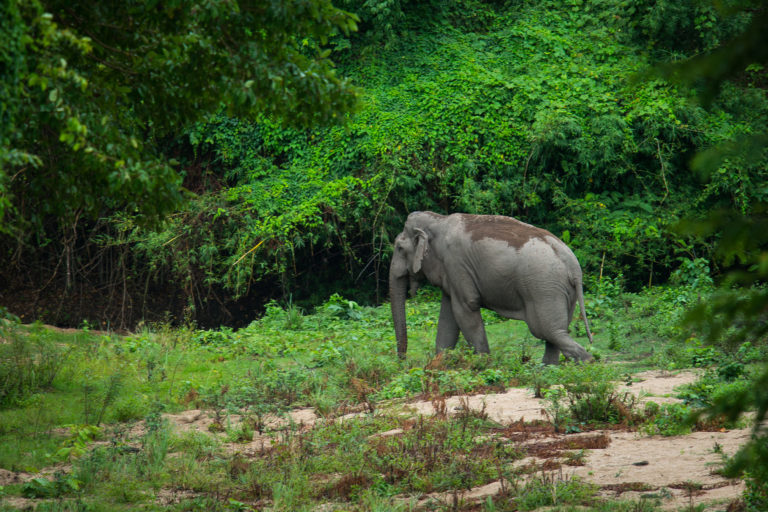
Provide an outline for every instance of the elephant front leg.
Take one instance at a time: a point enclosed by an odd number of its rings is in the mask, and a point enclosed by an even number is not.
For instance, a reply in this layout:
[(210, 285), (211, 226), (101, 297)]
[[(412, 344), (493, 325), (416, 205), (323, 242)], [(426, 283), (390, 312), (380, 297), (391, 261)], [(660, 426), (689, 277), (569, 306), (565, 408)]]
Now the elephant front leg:
[(452, 311), (458, 325), (465, 338), (477, 353), (489, 353), (489, 348), (486, 334), (480, 310), (472, 310), (459, 304), (455, 301), (452, 302)]
[(439, 353), (447, 349), (453, 349), (456, 345), (458, 339), (459, 327), (456, 321), (452, 310), (451, 299), (447, 294), (443, 293), (438, 323), (436, 343), (436, 352)]
[(545, 351), (543, 359), (543, 363), (549, 365), (555, 365), (559, 363), (560, 349), (552, 343), (546, 340), (545, 347)]

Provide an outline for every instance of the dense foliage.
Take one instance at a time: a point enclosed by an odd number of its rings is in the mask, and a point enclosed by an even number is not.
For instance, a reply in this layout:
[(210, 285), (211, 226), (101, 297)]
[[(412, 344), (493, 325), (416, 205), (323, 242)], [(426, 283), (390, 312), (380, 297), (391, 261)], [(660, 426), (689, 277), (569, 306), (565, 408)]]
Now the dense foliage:
[(100, 2), (96, 5), (34, 0), (11, 0), (2, 7), (3, 85), (1, 100), (3, 127), (0, 143), (4, 198), (4, 230), (42, 229), (49, 216), (65, 217), (57, 222), (64, 229), (80, 216), (97, 217), (118, 209), (153, 217), (174, 210), (180, 203), (178, 176), (171, 162), (159, 154), (161, 140), (178, 135), (192, 122), (226, 106), (234, 113), (266, 112), (306, 123), (329, 119), (349, 110), (354, 101), (354, 88), (336, 76), (326, 50), (320, 48), (334, 32), (354, 30), (356, 18), (321, 0), (286, 2), (225, 2), (214, 0), (198, 2)]
[(283, 290), (271, 293), (316, 302), (341, 289), (365, 299), (375, 289), (378, 299), (389, 245), (408, 211), (422, 209), (513, 215), (552, 230), (575, 249), (588, 274), (622, 276), (632, 288), (665, 280), (682, 261), (712, 257), (709, 247), (669, 229), (681, 216), (723, 206), (748, 212), (756, 202), (767, 199), (765, 159), (732, 158), (720, 163), (706, 185), (688, 171), (688, 162), (697, 151), (765, 128), (768, 111), (764, 90), (749, 85), (764, 74), (755, 67), (740, 85), (726, 85), (710, 111), (701, 108), (687, 91), (657, 79), (639, 79), (674, 47), (679, 55), (707, 50), (744, 28), (746, 16), (723, 16), (696, 3), (670, 3), (580, 2), (500, 5), (477, 2), (439, 7), (432, 23), (423, 22), (423, 5), (384, 3), (374, 12), (372, 2), (358, 8), (363, 20), (361, 34), (333, 40), (342, 72), (364, 88), (362, 107), (343, 127), (288, 130), (264, 118), (252, 122), (221, 116), (192, 130), (178, 151), (186, 157), (187, 183), (203, 193), (157, 235), (131, 229), (124, 242), (143, 251), (138, 264), (149, 262), (167, 269), (201, 293), (187, 299), (200, 305), (212, 283), (236, 296), (251, 293), (253, 282)]
[[(143, 316), (167, 310), (209, 324), (247, 322), (270, 297), (317, 305), (335, 291), (364, 301), (382, 300), (389, 245), (408, 211), (420, 209), (505, 214), (548, 228), (574, 248), (590, 281), (608, 275), (633, 288), (664, 281), (684, 261), (712, 262), (712, 236), (698, 240), (669, 229), (684, 213), (697, 215), (719, 206), (746, 212), (767, 199), (765, 154), (721, 158), (705, 184), (687, 166), (696, 153), (737, 137), (765, 131), (768, 111), (761, 66), (752, 66), (735, 81), (724, 84), (707, 111), (694, 100), (698, 94), (647, 74), (656, 65), (707, 51), (743, 32), (751, 19), (748, 10), (729, 14), (696, 2), (603, 0), (527, 3), (348, 1), (337, 5), (360, 15), (359, 33), (344, 34), (353, 21), (330, 17), (323, 28), (276, 25), (276, 32), (308, 33), (307, 39), (283, 39), (283, 48), (326, 41), (339, 71), (361, 90), (360, 108), (339, 126), (316, 123), (347, 107), (348, 82), (337, 81), (335, 108), (319, 109), (324, 96), (295, 95), (313, 100), (306, 112), (320, 112), (319, 117), (302, 117), (310, 127), (288, 127), (274, 116), (297, 108), (285, 98), (266, 96), (255, 117), (236, 117), (224, 110), (191, 126), (189, 111), (198, 101), (208, 112), (218, 105), (206, 87), (229, 91), (234, 106), (248, 100), (230, 86), (252, 46), (234, 47), (205, 31), (215, 23), (224, 24), (248, 42), (251, 11), (182, 8), (141, 13), (157, 24), (155, 44), (188, 44), (172, 38), (191, 23), (209, 53), (188, 50), (178, 55), (187, 76), (202, 68), (217, 69), (218, 81), (191, 75), (186, 82), (154, 82), (155, 65), (113, 53), (90, 40), (85, 55), (104, 52), (132, 74), (105, 69), (102, 82), (88, 76), (88, 91), (115, 83), (116, 97), (93, 92), (94, 101), (132, 101), (131, 124), (105, 123), (111, 134), (127, 133), (113, 149), (135, 157), (136, 168), (163, 186), (172, 183), (139, 162), (177, 162), (178, 177), (193, 195), (157, 228), (148, 229), (129, 201), (97, 202), (99, 222), (43, 226), (45, 244), (26, 261), (10, 251), (3, 256), (18, 269), (29, 263), (44, 272), (24, 283), (9, 279), (26, 296), (25, 312), (72, 323), (94, 313), (40, 298), (40, 288), (72, 290), (80, 304), (101, 289), (101, 319), (130, 324)], [(83, 151), (67, 151), (57, 158), (56, 175), (70, 180), (81, 171), (94, 196), (103, 189), (90, 166), (78, 167)], [(76, 28), (99, 26), (98, 16), (107, 17), (106, 6), (85, 20), (61, 14), (73, 37), (85, 38)], [(145, 186), (128, 187), (153, 208), (176, 208)], [(69, 190), (54, 179), (28, 189), (44, 197)], [(33, 140), (27, 131), (19, 131), (21, 140)], [(75, 218), (85, 209), (67, 210)], [(162, 120), (153, 118), (162, 104)], [(262, 77), (263, 70), (245, 67)]]

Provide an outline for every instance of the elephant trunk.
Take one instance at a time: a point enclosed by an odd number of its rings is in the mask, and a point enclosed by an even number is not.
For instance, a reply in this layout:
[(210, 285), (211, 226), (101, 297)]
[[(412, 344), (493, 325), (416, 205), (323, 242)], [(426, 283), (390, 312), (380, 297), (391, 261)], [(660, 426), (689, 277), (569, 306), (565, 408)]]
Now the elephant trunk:
[(408, 281), (407, 276), (397, 277), (390, 275), (390, 293), (391, 309), (397, 344), (397, 353), (399, 358), (404, 359), (407, 351), (407, 331), (405, 313), (405, 305)]

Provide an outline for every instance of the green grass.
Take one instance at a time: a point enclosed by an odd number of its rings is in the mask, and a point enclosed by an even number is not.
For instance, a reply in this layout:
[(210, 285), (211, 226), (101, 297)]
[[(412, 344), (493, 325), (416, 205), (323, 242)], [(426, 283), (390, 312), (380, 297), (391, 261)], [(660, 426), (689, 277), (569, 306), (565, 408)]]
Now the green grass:
[[(522, 482), (512, 464), (525, 454), (498, 435), (501, 427), (485, 419), (482, 411), (467, 411), (457, 416), (415, 420), (386, 411), (386, 403), (423, 395), (439, 401), (445, 395), (505, 390), (508, 386), (527, 386), (549, 394), (554, 420), (567, 432), (611, 423), (644, 422), (647, 433), (678, 433), (694, 427), (684, 415), (723, 394), (746, 387), (754, 364), (766, 357), (764, 348), (748, 346), (732, 354), (702, 344), (675, 326), (683, 307), (698, 296), (685, 288), (661, 288), (630, 295), (605, 286), (586, 298), (596, 340), (590, 350), (600, 358), (597, 364), (542, 368), (543, 343), (530, 336), (525, 325), (484, 311), (492, 354), (474, 355), (465, 343), (436, 360), (433, 353), (439, 304), (435, 292), (427, 288), (407, 304), (410, 344), (407, 361), (397, 360), (388, 307), (365, 308), (337, 297), (313, 314), (272, 304), (264, 318), (243, 329), (207, 331), (151, 326), (129, 336), (106, 335), (85, 330), (74, 334), (48, 331), (41, 326), (18, 327), (3, 337), (15, 336), (17, 345), (4, 344), (4, 349), (64, 353), (54, 379), (42, 386), (30, 379), (0, 410), (0, 468), (29, 472), (71, 462), (62, 475), (51, 474), (34, 486), (10, 485), (0, 491), (8, 496), (33, 495), (41, 505), (37, 510), (95, 510), (144, 508), (148, 510), (312, 510), (322, 503), (337, 503), (342, 510), (409, 510), (408, 500), (433, 492), (453, 492), (504, 478), (515, 483), (506, 493), (486, 501), (483, 510), (532, 510), (539, 505), (607, 510), (589, 483), (566, 479)], [(675, 369), (695, 366), (707, 367), (704, 378), (681, 393), (688, 405), (635, 412), (629, 418), (617, 404), (616, 383), (645, 368)], [(160, 414), (194, 408), (212, 410), (222, 421), (225, 432), (176, 432), (163, 422)], [(307, 405), (326, 418), (312, 430), (300, 432), (295, 426), (269, 431), (264, 417)], [(251, 437), (258, 430), (271, 436), (273, 446), (246, 456), (234, 454), (224, 443)], [(130, 439), (129, 428), (139, 419), (147, 420), (145, 432)], [(377, 412), (350, 419), (334, 419), (351, 410)], [(585, 330), (576, 319), (571, 330), (586, 345)], [(229, 425), (233, 413), (247, 418), (242, 426)], [(181, 494), (181, 502), (162, 498), (172, 490)], [(397, 428), (403, 433), (385, 438), (376, 434)], [(32, 356), (25, 363), (32, 371), (39, 360)], [(626, 503), (615, 506), (636, 510)]]

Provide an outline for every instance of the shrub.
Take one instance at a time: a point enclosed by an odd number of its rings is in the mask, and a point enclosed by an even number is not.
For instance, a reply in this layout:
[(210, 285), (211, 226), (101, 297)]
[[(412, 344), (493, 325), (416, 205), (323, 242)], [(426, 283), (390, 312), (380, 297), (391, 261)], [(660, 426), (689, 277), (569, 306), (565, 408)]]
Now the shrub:
[(57, 473), (53, 480), (43, 477), (37, 477), (24, 484), (22, 488), (22, 495), (27, 498), (57, 498), (63, 495), (75, 492), (80, 489), (81, 482), (71, 475), (66, 475), (62, 473)]
[(579, 431), (579, 424), (619, 423), (623, 422), (634, 423), (639, 417), (634, 411), (635, 397), (629, 393), (620, 393), (617, 387), (618, 371), (608, 365), (593, 363), (591, 364), (569, 364), (557, 369), (553, 379), (563, 387), (550, 389), (545, 395), (550, 402), (549, 410), (555, 421), (555, 425), (558, 430)]
[(651, 416), (647, 423), (644, 424), (643, 430), (650, 435), (658, 435), (669, 436), (682, 435), (690, 433), (692, 429), (691, 422), (691, 409), (689, 405), (672, 403), (654, 407), (647, 407), (645, 412)]
[(34, 393), (51, 385), (54, 379), (66, 361), (68, 355), (63, 348), (50, 339), (50, 333), (41, 329), (35, 328), (29, 333), (24, 332), (18, 328), (11, 327), (0, 330), (0, 339), (9, 340), (9, 343), (0, 343), (0, 408), (12, 407), (19, 404), (26, 398)]

